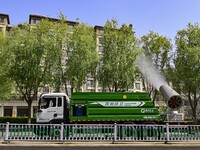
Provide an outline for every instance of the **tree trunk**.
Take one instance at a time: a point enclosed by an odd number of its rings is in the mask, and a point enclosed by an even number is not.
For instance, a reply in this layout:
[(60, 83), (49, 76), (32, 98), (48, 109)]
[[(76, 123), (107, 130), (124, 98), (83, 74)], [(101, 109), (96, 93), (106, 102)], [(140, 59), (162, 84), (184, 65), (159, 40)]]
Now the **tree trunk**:
[(66, 81), (64, 85), (65, 87), (65, 92), (67, 96), (69, 96), (69, 92), (68, 91)]
[(192, 102), (191, 93), (189, 92), (188, 98), (192, 111), (192, 117), (194, 124), (197, 124), (197, 117), (196, 113), (197, 105), (197, 100), (195, 99), (196, 97), (194, 93), (194, 98)]
[(197, 103), (196, 94), (194, 97), (194, 107), (193, 112), (194, 120), (194, 124), (197, 124)]
[(28, 102), (28, 124), (32, 123), (31, 122), (31, 111), (32, 101), (30, 99)]

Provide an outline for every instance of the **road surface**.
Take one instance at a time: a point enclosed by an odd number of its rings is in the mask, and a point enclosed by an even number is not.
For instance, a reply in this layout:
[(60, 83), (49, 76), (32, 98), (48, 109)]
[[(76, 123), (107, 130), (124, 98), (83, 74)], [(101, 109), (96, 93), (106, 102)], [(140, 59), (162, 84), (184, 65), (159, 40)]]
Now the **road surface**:
[(140, 149), (149, 150), (199, 150), (200, 146), (200, 142), (193, 142), (195, 143), (189, 142), (181, 142), (165, 144), (162, 142), (141, 142), (117, 143), (113, 144), (108, 142), (84, 142), (80, 143), (80, 142), (56, 143), (50, 142), (51, 143), (43, 142), (11, 142), (11, 143), (4, 144), (6, 143), (0, 143), (0, 150), (136, 150)]

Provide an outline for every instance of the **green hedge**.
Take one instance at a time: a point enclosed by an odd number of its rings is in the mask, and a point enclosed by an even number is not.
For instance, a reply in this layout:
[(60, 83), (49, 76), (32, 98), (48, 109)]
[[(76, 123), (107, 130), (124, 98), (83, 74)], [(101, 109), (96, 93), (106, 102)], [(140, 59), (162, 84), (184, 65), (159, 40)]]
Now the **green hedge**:
[[(14, 123), (28, 123), (28, 117), (0, 117), (0, 123), (7, 123), (5, 122)], [(36, 118), (31, 118), (31, 123), (36, 123)]]

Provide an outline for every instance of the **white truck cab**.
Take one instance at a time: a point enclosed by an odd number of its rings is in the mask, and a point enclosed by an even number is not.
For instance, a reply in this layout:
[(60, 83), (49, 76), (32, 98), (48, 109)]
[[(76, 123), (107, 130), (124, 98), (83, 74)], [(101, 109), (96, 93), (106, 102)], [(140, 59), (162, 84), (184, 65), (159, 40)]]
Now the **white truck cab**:
[(36, 118), (37, 123), (59, 123), (61, 122), (66, 123), (69, 119), (69, 105), (70, 101), (68, 96), (64, 93), (49, 93), (47, 94), (42, 94), (40, 97), (38, 105), (37, 120)]

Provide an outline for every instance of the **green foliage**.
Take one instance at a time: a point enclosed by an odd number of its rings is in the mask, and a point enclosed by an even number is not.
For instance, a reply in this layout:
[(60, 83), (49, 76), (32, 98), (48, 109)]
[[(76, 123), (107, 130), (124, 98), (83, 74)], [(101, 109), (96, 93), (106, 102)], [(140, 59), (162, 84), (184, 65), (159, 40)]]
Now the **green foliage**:
[(198, 106), (198, 102), (200, 98), (199, 94), (200, 88), (200, 36), (200, 28), (198, 24), (188, 24), (186, 29), (179, 30), (177, 33), (176, 38), (176, 45), (177, 47), (173, 58), (174, 66), (172, 66), (169, 73), (174, 75), (170, 78), (172, 82), (174, 87), (187, 99), (189, 100), (190, 105), (192, 109), (192, 113), (195, 123), (196, 121), (196, 115)]
[[(148, 58), (149, 58), (162, 74), (165, 74), (166, 67), (167, 69), (170, 63), (169, 54), (169, 53), (172, 48), (172, 45), (170, 41), (167, 37), (160, 35), (151, 31), (151, 32), (146, 35), (142, 36), (140, 42), (142, 46), (144, 55)], [(154, 88), (150, 82), (145, 80), (147, 79), (143, 79), (143, 84), (146, 91), (148, 91), (153, 101), (159, 100), (161, 98), (159, 94), (158, 96), (158, 92), (157, 89)]]
[[(13, 123), (27, 123), (28, 121), (28, 117), (12, 117), (7, 116), (3, 117), (0, 117), (0, 123), (8, 123), (6, 122)], [(36, 123), (36, 118), (31, 118), (31, 123)]]
[(74, 85), (78, 92), (79, 91), (81, 86), (86, 82), (86, 78), (88, 73), (92, 73), (94, 76), (98, 60), (98, 55), (96, 51), (96, 47), (95, 36), (93, 27), (87, 25), (82, 23), (83, 24), (76, 24), (70, 36), (70, 40), (68, 44), (70, 55), (68, 55), (68, 58), (66, 66), (67, 70), (66, 71), (66, 75), (68, 79), (72, 83), (72, 87), (74, 87)]
[(10, 62), (10, 53), (9, 53), (7, 45), (9, 44), (9, 39), (7, 35), (8, 34), (4, 35), (0, 33), (0, 100), (4, 100), (9, 98), (11, 93), (12, 81), (7, 75), (8, 75), (9, 68)]
[(166, 66), (169, 65), (169, 55), (168, 55), (171, 49), (172, 49), (172, 45), (169, 39), (163, 36), (158, 34), (151, 31), (151, 32), (146, 35), (142, 36), (141, 41), (140, 41), (142, 45), (143, 51), (144, 49), (144, 54), (152, 59), (154, 64), (158, 67), (160, 71), (163, 71)]
[(135, 67), (134, 63), (137, 56), (139, 52), (139, 50), (136, 45), (137, 41), (132, 28), (132, 25), (127, 26), (126, 24), (121, 25), (121, 26), (122, 27), (118, 28), (116, 20), (108, 20), (105, 25), (104, 27), (104, 31), (102, 34), (102, 42), (103, 50), (102, 52), (98, 69), (98, 80), (100, 84), (103, 88), (103, 90), (108, 89), (110, 90), (108, 91), (127, 91), (130, 86), (132, 86), (132, 85), (134, 81)]
[[(69, 39), (68, 37), (70, 33), (69, 32), (68, 26), (66, 23), (66, 22), (65, 18), (63, 14), (60, 14), (60, 21), (55, 23), (51, 26), (51, 37), (53, 46), (51, 52), (53, 51), (56, 52), (52, 55), (51, 61), (52, 61), (51, 65), (51, 69), (49, 73), (50, 74), (49, 79), (51, 87), (53, 87), (55, 92), (61, 92), (61, 87), (66, 84), (66, 76), (64, 76), (65, 70), (66, 72), (66, 67), (65, 67), (67, 60), (66, 51), (67, 51), (65, 46)], [(49, 84), (49, 82), (46, 83)]]

